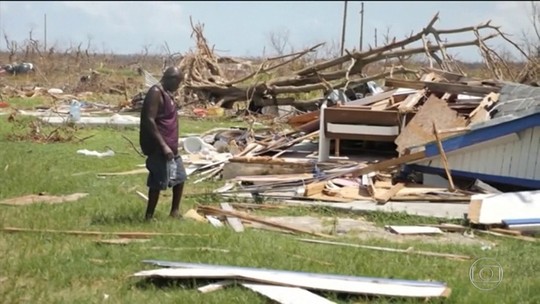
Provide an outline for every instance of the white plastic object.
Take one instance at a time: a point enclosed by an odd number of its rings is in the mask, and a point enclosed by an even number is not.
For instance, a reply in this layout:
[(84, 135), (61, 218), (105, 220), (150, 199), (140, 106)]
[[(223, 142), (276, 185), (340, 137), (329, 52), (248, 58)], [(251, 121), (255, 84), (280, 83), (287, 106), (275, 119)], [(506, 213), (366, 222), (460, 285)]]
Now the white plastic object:
[(176, 178), (177, 165), (175, 160), (173, 159), (169, 161), (168, 162), (168, 169), (169, 179), (171, 180), (175, 180)]
[(206, 143), (199, 137), (193, 136), (194, 137), (189, 137), (184, 139), (183, 142), (183, 147), (186, 152), (190, 154), (196, 154), (200, 152), (205, 148), (206, 148), (210, 151), (215, 151), (215, 149), (213, 146)]
[(80, 102), (76, 100), (72, 100), (70, 107), (69, 113), (71, 121), (79, 121), (81, 117), (81, 106)]

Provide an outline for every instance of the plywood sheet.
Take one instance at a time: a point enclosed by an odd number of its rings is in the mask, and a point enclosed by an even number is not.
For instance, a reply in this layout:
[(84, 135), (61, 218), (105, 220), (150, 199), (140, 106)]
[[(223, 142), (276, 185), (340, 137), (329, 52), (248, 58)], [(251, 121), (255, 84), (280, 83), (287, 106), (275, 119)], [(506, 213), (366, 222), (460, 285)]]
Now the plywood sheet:
[[(465, 118), (457, 115), (459, 114), (448, 107), (447, 103), (441, 100), (432, 94), (422, 107), (401, 132), (401, 134), (396, 138), (395, 142), (398, 147), (396, 151), (403, 153), (405, 149), (426, 144), (435, 140), (433, 133), (433, 123), (436, 124), (437, 129), (463, 128), (468, 125)], [(441, 139), (451, 136), (453, 134), (440, 134)]]

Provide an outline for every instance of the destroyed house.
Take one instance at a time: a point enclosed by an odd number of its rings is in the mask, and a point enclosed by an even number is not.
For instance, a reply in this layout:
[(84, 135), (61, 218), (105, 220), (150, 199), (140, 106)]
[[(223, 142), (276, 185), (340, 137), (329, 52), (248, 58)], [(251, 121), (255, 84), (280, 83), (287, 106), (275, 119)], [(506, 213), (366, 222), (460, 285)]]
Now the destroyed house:
[[(499, 100), (489, 111), (491, 119), (470, 126), (470, 130), (465, 133), (445, 138), (442, 142), (443, 149), (447, 156), (448, 164), (453, 176), (478, 179), (488, 182), (497, 183), (536, 189), (540, 188), (540, 88), (515, 84), (509, 84), (502, 87)], [(410, 163), (404, 167), (404, 171), (414, 171), (435, 174), (444, 174), (444, 165), (440, 156), (436, 141), (412, 149), (412, 152), (424, 151), (426, 158)]]

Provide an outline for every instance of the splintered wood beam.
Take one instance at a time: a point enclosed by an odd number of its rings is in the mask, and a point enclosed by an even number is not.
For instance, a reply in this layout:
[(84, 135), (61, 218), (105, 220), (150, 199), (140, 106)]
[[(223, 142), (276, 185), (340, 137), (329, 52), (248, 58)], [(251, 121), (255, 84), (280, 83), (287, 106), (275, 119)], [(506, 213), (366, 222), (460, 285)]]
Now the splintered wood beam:
[(435, 137), (441, 158), (449, 183), (449, 190), (453, 192), (456, 191), (456, 190), (451, 173), (448, 162), (447, 157), (442, 144), (435, 122), (432, 122), (433, 128), (433, 133)]
[(197, 234), (175, 233), (168, 233), (146, 232), (113, 232), (91, 231), (60, 230), (46, 229), (32, 229), (28, 228), (8, 227), (2, 227), (1, 230), (5, 232), (26, 232), (43, 233), (64, 234), (84, 236), (108, 236), (113, 235), (124, 238), (149, 238), (155, 236), (193, 236), (197, 237), (204, 236), (209, 236), (207, 235)]
[(423, 89), (419, 90), (419, 91), (408, 96), (398, 108), (399, 113), (409, 112), (413, 111), (416, 105), (421, 99), (425, 97), (426, 91), (425, 89)]
[(321, 237), (331, 237), (333, 236), (314, 232), (303, 229), (281, 224), (272, 222), (258, 217), (252, 216), (248, 214), (243, 212), (233, 211), (224, 210), (208, 206), (199, 206), (198, 208), (201, 212), (216, 215), (220, 215), (236, 217), (240, 219), (244, 219), (245, 220), (260, 223), (272, 227), (286, 230), (298, 233), (301, 233), (313, 235)]
[(425, 158), (425, 151), (420, 151), (395, 158), (379, 162), (379, 163), (372, 164), (354, 171), (353, 174), (360, 175), (368, 174), (368, 173), (385, 170), (389, 169), (396, 166), (404, 164), (410, 162), (420, 160)]
[(398, 79), (392, 78), (385, 78), (385, 86), (389, 87), (400, 88), (407, 88), (420, 90), (426, 88), (433, 92), (449, 93), (454, 94), (465, 94), (477, 96), (484, 96), (491, 93), (500, 91), (500, 88), (496, 87), (474, 86), (467, 85), (463, 84), (449, 83), (445, 82), (437, 82), (419, 81)]
[[(244, 230), (244, 226), (243, 226), (241, 221), (236, 217), (231, 216), (227, 216), (226, 219), (229, 224), (235, 232), (243, 232)], [(235, 211), (232, 206), (227, 203), (221, 203), (220, 205), (223, 210), (232, 211), (234, 212)]]
[(356, 52), (352, 54), (348, 53), (345, 55), (335, 59), (330, 60), (314, 65), (305, 68), (295, 73), (302, 76), (311, 74), (321, 70), (324, 70), (331, 67), (340, 65), (348, 61), (353, 58), (360, 59), (376, 54), (380, 54), (390, 50), (403, 47), (416, 41), (421, 39), (422, 35), (427, 33), (427, 30), (432, 28), (435, 23), (439, 18), (437, 13), (430, 21), (426, 27), (420, 32), (416, 34), (397, 42), (363, 52)]
[(379, 204), (383, 204), (387, 202), (402, 189), (405, 187), (405, 183), (396, 183), (398, 184), (394, 185), (388, 190), (382, 193), (379, 191), (377, 195), (375, 195), (375, 199)]

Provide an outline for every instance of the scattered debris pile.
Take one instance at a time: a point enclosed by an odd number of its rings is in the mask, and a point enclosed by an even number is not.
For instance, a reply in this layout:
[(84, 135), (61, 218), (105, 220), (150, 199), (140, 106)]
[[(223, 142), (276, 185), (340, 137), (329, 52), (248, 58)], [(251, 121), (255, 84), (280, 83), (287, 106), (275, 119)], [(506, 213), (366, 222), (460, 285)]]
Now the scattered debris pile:
[[(243, 149), (229, 154), (227, 158), (199, 165), (189, 173), (197, 172), (206, 177), (197, 181), (222, 177), (227, 183), (212, 193), (223, 196), (253, 200), (259, 204), (265, 201), (280, 200), (281, 204), (309, 206), (325, 206), (354, 211), (370, 211), (403, 212), (446, 219), (463, 219), (466, 213), (471, 223), (478, 225), (489, 224), (478, 221), (478, 197), (494, 195), (499, 191), (479, 180), (492, 177), (472, 174), (468, 179), (453, 174), (446, 152), (449, 143), (501, 120), (508, 122), (510, 118), (500, 116), (514, 97), (505, 92), (514, 90), (515, 84), (500, 81), (471, 79), (459, 74), (426, 67), (421, 80), (415, 81), (392, 78), (385, 78), (385, 92), (290, 118), (290, 122), (297, 130), (264, 135), (258, 138), (243, 137)], [(324, 149), (323, 140), (334, 139), (334, 151), (339, 154), (339, 140), (349, 140), (367, 142), (390, 142), (395, 146), (390, 158), (388, 154), (339, 156), (331, 157)], [(522, 233), (508, 230), (513, 225), (535, 226), (535, 221), (520, 222), (525, 214), (500, 220), (486, 228), (516, 236)], [(430, 177), (417, 176), (405, 169), (415, 164), (440, 159), (441, 170)], [(235, 216), (231, 211), (200, 207), (197, 211), (206, 215)], [(527, 115), (535, 115), (535, 100), (525, 100), (522, 107), (528, 106)], [(476, 138), (472, 146), (494, 138)], [(389, 125), (380, 114), (395, 118)], [(521, 94), (533, 94), (520, 85)], [(332, 129), (332, 125), (342, 125), (342, 129)], [(320, 138), (315, 144), (307, 139)], [(318, 130), (322, 124), (326, 130)], [(218, 225), (215, 218), (211, 223)]]

